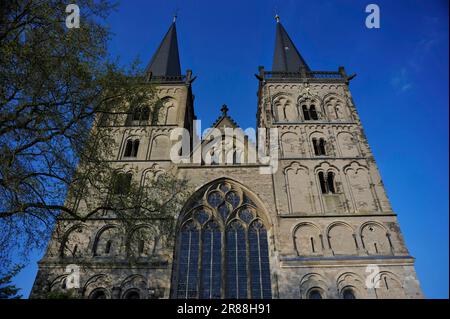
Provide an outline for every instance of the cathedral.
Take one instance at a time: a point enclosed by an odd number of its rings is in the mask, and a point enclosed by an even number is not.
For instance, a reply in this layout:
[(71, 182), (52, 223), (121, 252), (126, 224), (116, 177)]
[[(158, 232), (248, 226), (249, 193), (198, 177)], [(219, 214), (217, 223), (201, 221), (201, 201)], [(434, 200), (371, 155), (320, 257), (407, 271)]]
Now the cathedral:
[[(172, 168), (181, 176), (186, 177), (195, 192), (177, 214), (176, 230), (173, 247), (162, 247), (153, 241), (139, 243), (140, 258), (137, 264), (130, 266), (126, 249), (134, 234), (124, 233), (113, 218), (94, 217), (84, 222), (61, 218), (58, 223), (63, 229), (62, 235), (54, 233), (41, 260), (30, 298), (43, 298), (53, 291), (65, 291), (70, 273), (66, 272), (68, 265), (76, 265), (78, 276), (77, 298), (96, 299), (216, 298), (245, 299), (361, 299), (424, 298), (414, 268), (414, 258), (409, 253), (399, 227), (396, 214), (392, 209), (349, 89), (349, 83), (354, 77), (340, 67), (335, 71), (313, 71), (302, 56), (277, 15), (273, 61), (270, 71), (261, 66), (256, 74), (257, 94), (256, 128), (276, 133), (275, 161), (250, 160), (250, 152), (269, 144), (268, 140), (244, 138), (240, 151), (232, 149), (231, 160), (225, 161), (219, 148), (209, 150), (209, 160), (173, 163), (170, 155), (171, 131), (180, 127), (195, 132), (194, 77), (191, 70), (181, 71), (175, 18), (147, 67), (148, 80), (155, 83), (158, 98), (163, 101), (158, 122), (150, 122), (144, 112), (136, 118), (128, 116), (119, 121), (101, 124), (112, 126), (117, 147), (115, 162), (122, 167), (133, 168), (135, 173), (131, 178), (139, 180)], [(220, 132), (240, 128), (224, 104), (212, 127)], [(168, 257), (157, 257), (160, 250), (169, 251)], [(136, 232), (148, 225), (144, 222), (135, 228)], [(210, 140), (207, 135), (200, 142), (201, 146)]]

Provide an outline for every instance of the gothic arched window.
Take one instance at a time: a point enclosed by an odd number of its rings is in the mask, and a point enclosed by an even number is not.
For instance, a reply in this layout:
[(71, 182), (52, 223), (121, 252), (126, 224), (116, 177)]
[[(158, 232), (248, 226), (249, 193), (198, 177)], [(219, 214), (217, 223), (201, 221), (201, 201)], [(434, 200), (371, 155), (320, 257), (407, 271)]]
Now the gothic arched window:
[(178, 269), (177, 298), (196, 298), (198, 295), (198, 269), (199, 247), (199, 235), (200, 233), (198, 225), (193, 221), (188, 221), (182, 228), (179, 236)]
[(226, 229), (226, 267), (227, 271), (226, 282), (226, 298), (231, 299), (243, 299), (248, 298), (247, 289), (247, 252), (246, 245), (245, 230), (241, 222), (237, 221), (233, 221)]
[(220, 275), (222, 266), (221, 261), (221, 248), (222, 244), (221, 239), (221, 232), (219, 226), (214, 222), (210, 222), (203, 228), (202, 237), (202, 268), (201, 279), (203, 288), (201, 292), (200, 298), (204, 299), (219, 298), (221, 297), (221, 279)]
[(249, 265), (251, 277), (251, 286), (252, 298), (257, 298), (259, 299), (271, 297), (270, 276), (268, 249), (267, 231), (259, 220), (255, 220), (249, 227), (248, 236), (250, 260)]
[(242, 298), (272, 298), (267, 227), (258, 213), (259, 209), (250, 198), (245, 190), (231, 182), (218, 182), (202, 189), (188, 205), (189, 209), (181, 215), (181, 226), (177, 238), (175, 270), (173, 276), (173, 296), (177, 298), (229, 298), (233, 299)]

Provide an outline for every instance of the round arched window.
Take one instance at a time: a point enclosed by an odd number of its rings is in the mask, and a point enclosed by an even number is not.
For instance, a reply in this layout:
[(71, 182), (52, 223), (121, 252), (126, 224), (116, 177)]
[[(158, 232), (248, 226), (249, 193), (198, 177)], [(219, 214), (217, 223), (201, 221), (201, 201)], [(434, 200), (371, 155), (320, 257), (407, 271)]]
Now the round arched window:
[(89, 299), (106, 299), (106, 294), (104, 290), (105, 289), (96, 289), (90, 294)]
[(343, 299), (356, 299), (356, 297), (353, 290), (349, 288), (348, 288), (343, 291)]
[(321, 292), (317, 289), (314, 289), (310, 291), (308, 295), (308, 299), (323, 299)]
[(134, 290), (130, 290), (132, 291), (129, 291), (125, 294), (124, 299), (140, 299), (140, 295), (138, 291)]

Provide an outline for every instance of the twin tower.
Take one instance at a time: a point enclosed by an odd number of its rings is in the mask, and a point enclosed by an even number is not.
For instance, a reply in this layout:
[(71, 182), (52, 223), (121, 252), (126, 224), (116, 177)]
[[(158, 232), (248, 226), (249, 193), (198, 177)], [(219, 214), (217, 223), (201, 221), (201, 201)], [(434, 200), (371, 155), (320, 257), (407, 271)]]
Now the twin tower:
[[(184, 128), (194, 136), (193, 72), (181, 73), (175, 20), (171, 25), (146, 70), (148, 80), (154, 83), (161, 102), (157, 121), (150, 121), (146, 110), (125, 116), (121, 115), (100, 121), (100, 127), (112, 127), (115, 141), (114, 163), (125, 172), (132, 171), (131, 178), (141, 182), (171, 168), (188, 180), (195, 192), (178, 214), (174, 245), (166, 245), (156, 240), (136, 241), (134, 233), (151, 226), (152, 220), (145, 221), (133, 229), (124, 231), (115, 219), (100, 215), (83, 222), (61, 218), (58, 223), (60, 231), (55, 232), (41, 261), (31, 297), (40, 298), (51, 292), (66, 289), (69, 276), (65, 268), (72, 263), (79, 266), (79, 286), (77, 293), (80, 298), (259, 298), (337, 299), (370, 298), (423, 298), (414, 267), (414, 259), (408, 252), (394, 212), (391, 207), (349, 90), (351, 78), (341, 66), (337, 71), (313, 71), (301, 55), (277, 16), (275, 46), (272, 69), (268, 71), (261, 66), (257, 75), (258, 89), (257, 127), (278, 130), (277, 169), (273, 174), (260, 174), (260, 169), (268, 164), (246, 161), (246, 150), (259, 146), (245, 139), (244, 154), (235, 154), (231, 163), (224, 163), (218, 158), (210, 162), (174, 164), (170, 159), (170, 132), (176, 128)], [(216, 129), (238, 128), (224, 106), (222, 113), (213, 125)], [(133, 253), (138, 254), (137, 264), (131, 266), (127, 261)], [(216, 148), (212, 153), (221, 154)]]

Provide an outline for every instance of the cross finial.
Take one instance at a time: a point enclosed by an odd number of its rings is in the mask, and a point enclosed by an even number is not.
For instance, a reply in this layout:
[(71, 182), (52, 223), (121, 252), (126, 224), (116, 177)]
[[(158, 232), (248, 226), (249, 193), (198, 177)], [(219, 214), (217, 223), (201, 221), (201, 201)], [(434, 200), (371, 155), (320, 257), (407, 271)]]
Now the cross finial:
[(227, 114), (228, 110), (228, 108), (226, 104), (223, 104), (221, 110), (224, 115)]
[(278, 14), (276, 14), (275, 17), (277, 23), (281, 22), (280, 21), (280, 18)]

